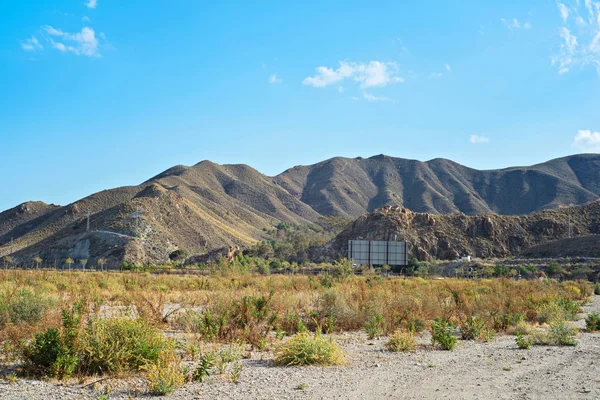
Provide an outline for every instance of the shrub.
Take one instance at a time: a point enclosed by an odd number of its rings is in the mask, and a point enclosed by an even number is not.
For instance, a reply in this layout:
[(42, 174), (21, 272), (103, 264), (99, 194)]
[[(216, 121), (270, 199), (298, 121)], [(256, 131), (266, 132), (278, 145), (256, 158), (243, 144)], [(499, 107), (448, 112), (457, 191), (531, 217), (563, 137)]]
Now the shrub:
[(28, 289), (23, 288), (18, 291), (10, 298), (4, 298), (0, 297), (0, 328), (4, 327), (9, 321), (14, 324), (23, 324), (21, 323), (33, 324), (39, 322), (44, 315), (48, 307), (48, 301)]
[(24, 348), (23, 353), (24, 358), (30, 368), (34, 373), (43, 374), (61, 379), (67, 378), (74, 373), (78, 365), (79, 361), (77, 342), (78, 338), (78, 330), (80, 323), (79, 311), (81, 304), (74, 306), (71, 312), (64, 310), (62, 312), (62, 331), (50, 327), (46, 332), (35, 335), (33, 342)]
[(302, 332), (294, 335), (276, 350), (275, 364), (279, 365), (290, 366), (313, 365), (320, 365), (324, 366), (331, 365), (341, 365), (344, 361), (344, 356), (341, 347), (331, 339), (327, 339), (319, 334), (312, 335), (306, 332)]
[(216, 359), (215, 355), (212, 353), (206, 353), (202, 358), (199, 366), (195, 371), (193, 376), (193, 380), (202, 383), (204, 379), (210, 375), (211, 370), (214, 368)]
[(444, 319), (438, 318), (432, 323), (432, 346), (438, 343), (443, 350), (452, 350), (455, 348), (457, 340), (454, 334), (454, 328), (450, 322)]
[(405, 326), (407, 331), (413, 333), (419, 333), (425, 330), (426, 325), (425, 324), (422, 319), (415, 318), (417, 319), (410, 319), (406, 321)]
[(586, 330), (591, 331), (599, 331), (600, 329), (600, 314), (598, 313), (592, 313), (587, 316), (585, 320), (586, 322)]
[(549, 336), (552, 343), (561, 346), (574, 346), (578, 344), (577, 340), (573, 337), (576, 335), (576, 329), (565, 322), (559, 322), (550, 325), (549, 332)]
[(597, 282), (594, 287), (594, 294), (596, 295), (600, 295), (600, 282)]
[(157, 331), (141, 319), (113, 318), (107, 320), (99, 319), (90, 320), (81, 344), (83, 368), (88, 372), (95, 373), (113, 373), (123, 371), (136, 370), (148, 364), (154, 364), (160, 361), (160, 357), (172, 353), (174, 348), (173, 343), (167, 340)]
[(151, 394), (163, 396), (171, 393), (184, 384), (185, 378), (179, 361), (174, 354), (163, 355), (158, 359), (156, 363), (149, 363), (142, 368), (146, 371), (146, 377)]
[(464, 340), (474, 340), (480, 338), (484, 330), (485, 326), (485, 321), (479, 317), (475, 316), (476, 317), (468, 316), (464, 324), (460, 327), (461, 337)]
[(393, 352), (412, 352), (416, 351), (417, 345), (414, 336), (408, 332), (396, 331), (389, 339), (386, 345), (386, 349)]
[(368, 336), (368, 339), (372, 340), (376, 337), (380, 336), (383, 332), (383, 317), (381, 314), (377, 314), (370, 318), (365, 325), (365, 330)]
[(519, 333), (517, 333), (516, 338), (516, 342), (519, 349), (530, 349), (533, 343), (533, 339), (531, 338), (526, 337)]

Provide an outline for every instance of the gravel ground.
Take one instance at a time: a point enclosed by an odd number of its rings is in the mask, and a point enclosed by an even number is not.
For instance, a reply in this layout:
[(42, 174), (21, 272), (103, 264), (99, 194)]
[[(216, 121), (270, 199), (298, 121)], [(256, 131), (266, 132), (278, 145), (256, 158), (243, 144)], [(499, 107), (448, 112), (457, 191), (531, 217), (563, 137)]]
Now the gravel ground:
[[(215, 399), (461, 399), (600, 399), (600, 334), (581, 333), (578, 338), (579, 345), (575, 347), (551, 347), (535, 346), (530, 350), (517, 350), (513, 336), (498, 336), (490, 343), (460, 342), (454, 351), (422, 349), (410, 354), (394, 354), (384, 350), (385, 340), (368, 340), (363, 333), (349, 333), (336, 337), (348, 356), (348, 365), (343, 367), (274, 367), (271, 361), (272, 355), (264, 353), (253, 353), (250, 358), (242, 360), (243, 368), (239, 383), (230, 383), (225, 375), (212, 377), (204, 384), (187, 384), (169, 397), (176, 399), (206, 398)], [(99, 398), (98, 391), (75, 382), (64, 385), (48, 382), (19, 379), (17, 383), (10, 384), (0, 380), (0, 399), (78, 399)], [(132, 398), (147, 397), (143, 382), (139, 377), (116, 382), (104, 381), (97, 386), (101, 389), (106, 385), (113, 385), (109, 398)], [(600, 296), (595, 296), (591, 304), (584, 308), (585, 312), (600, 311)], [(585, 322), (579, 321), (580, 328)]]

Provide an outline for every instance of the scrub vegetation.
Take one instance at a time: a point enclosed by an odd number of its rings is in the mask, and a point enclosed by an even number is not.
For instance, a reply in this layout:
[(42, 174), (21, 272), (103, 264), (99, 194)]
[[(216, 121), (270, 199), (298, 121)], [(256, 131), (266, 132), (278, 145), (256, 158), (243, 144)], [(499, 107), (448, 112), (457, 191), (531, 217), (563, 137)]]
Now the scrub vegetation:
[[(532, 345), (575, 345), (577, 331), (570, 323), (594, 291), (593, 285), (584, 281), (525, 280), (491, 279), (473, 280), (382, 277), (377, 275), (356, 276), (346, 273), (343, 264), (332, 267), (331, 273), (317, 276), (297, 275), (260, 275), (252, 273), (218, 273), (208, 276), (164, 275), (136, 272), (113, 272), (0, 271), (0, 362), (6, 371), (20, 365), (23, 374), (54, 379), (118, 376), (138, 374), (146, 378), (148, 392), (161, 395), (170, 393), (188, 381), (200, 382), (222, 376), (235, 383), (244, 377), (242, 357), (249, 350), (274, 354), (274, 364), (280, 366), (325, 365), (342, 366), (348, 361), (336, 337), (346, 331), (364, 331), (370, 339), (386, 336), (386, 348), (393, 352), (413, 352), (421, 348), (448, 350), (459, 348), (461, 340), (489, 341), (496, 334), (517, 334), (517, 347), (528, 348)], [(589, 315), (587, 330), (599, 330), (597, 315)], [(431, 345), (422, 344), (425, 336), (431, 338)]]

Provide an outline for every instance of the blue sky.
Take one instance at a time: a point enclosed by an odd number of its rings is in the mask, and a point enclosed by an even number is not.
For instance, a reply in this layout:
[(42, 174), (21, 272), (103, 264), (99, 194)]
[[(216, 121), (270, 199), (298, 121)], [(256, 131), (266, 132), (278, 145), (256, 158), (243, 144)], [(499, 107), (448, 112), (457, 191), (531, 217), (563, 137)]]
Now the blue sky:
[(130, 0), (16, 1), (0, 0), (0, 186), (0, 211), (32, 199), (64, 205), (102, 189), (137, 184), (176, 164), (192, 165), (206, 158), (219, 163), (245, 163), (270, 176), (295, 165), (314, 163), (333, 156), (365, 157), (380, 154), (423, 160), (445, 157), (475, 168), (486, 169), (531, 164), (574, 153), (600, 152), (600, 1), (585, 0), (558, 2), (546, 0), (490, 2), (474, 1), (310, 1), (138, 1)]

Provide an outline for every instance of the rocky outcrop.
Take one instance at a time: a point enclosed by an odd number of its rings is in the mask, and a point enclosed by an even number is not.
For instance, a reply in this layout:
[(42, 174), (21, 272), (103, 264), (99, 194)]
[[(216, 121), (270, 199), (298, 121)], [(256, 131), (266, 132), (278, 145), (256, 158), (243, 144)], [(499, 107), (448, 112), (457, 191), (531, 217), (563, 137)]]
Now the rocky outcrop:
[(488, 258), (516, 256), (531, 246), (567, 238), (570, 230), (572, 236), (579, 236), (600, 234), (600, 202), (595, 202), (587, 205), (541, 212), (526, 216), (503, 216), (492, 214), (469, 216), (461, 213), (445, 215), (413, 212), (405, 208), (397, 207), (384, 207), (376, 210), (357, 219), (328, 244), (314, 253), (315, 262), (333, 258), (340, 254), (347, 255), (347, 244), (350, 239), (385, 240), (404, 240), (410, 243), (410, 256), (423, 260), (437, 259), (448, 260), (455, 259), (463, 255)]

